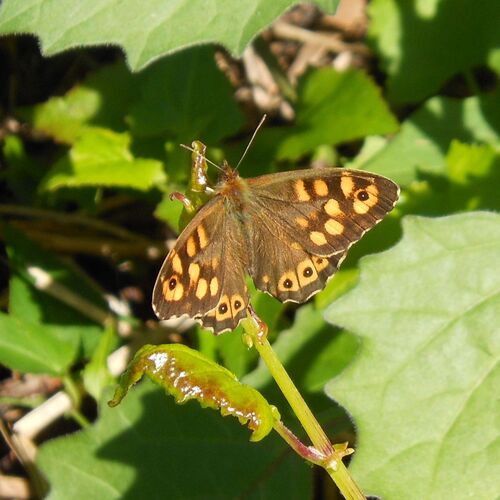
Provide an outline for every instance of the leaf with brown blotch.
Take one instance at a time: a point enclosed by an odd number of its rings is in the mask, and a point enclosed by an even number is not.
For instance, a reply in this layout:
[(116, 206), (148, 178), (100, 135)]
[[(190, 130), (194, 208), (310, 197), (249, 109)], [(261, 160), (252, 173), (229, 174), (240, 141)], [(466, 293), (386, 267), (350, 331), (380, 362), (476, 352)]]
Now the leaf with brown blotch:
[(195, 398), (202, 406), (220, 410), (223, 416), (231, 415), (237, 417), (241, 424), (245, 424), (252, 430), (251, 441), (258, 441), (264, 438), (272, 429), (277, 412), (258, 391), (247, 385), (240, 383), (233, 373), (197, 352), (182, 344), (145, 345), (136, 354), (121, 378), (113, 398), (108, 404), (112, 407), (118, 405), (128, 392), (129, 388), (139, 381), (145, 374), (156, 383), (160, 385), (181, 404)]

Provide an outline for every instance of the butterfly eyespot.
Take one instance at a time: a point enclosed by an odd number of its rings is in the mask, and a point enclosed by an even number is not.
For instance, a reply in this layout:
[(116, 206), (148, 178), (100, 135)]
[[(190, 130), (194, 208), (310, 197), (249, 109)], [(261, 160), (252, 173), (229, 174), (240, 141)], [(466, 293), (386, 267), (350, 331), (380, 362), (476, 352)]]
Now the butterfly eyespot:
[(288, 289), (291, 288), (292, 288), (293, 284), (292, 280), (288, 279), (285, 279), (283, 283), (283, 287)]
[(240, 301), (238, 300), (237, 299), (234, 303), (234, 305), (235, 309), (239, 309), (241, 306), (242, 305)]
[(176, 287), (177, 283), (177, 279), (176, 278), (172, 278), (171, 280), (170, 278), (169, 284), (169, 286), (168, 284), (170, 290), (172, 290)]
[(218, 310), (220, 314), (224, 314), (228, 311), (228, 307), (227, 304), (224, 303), (219, 306)]
[(370, 195), (369, 194), (367, 191), (363, 190), (362, 190), (358, 192), (357, 195), (358, 200), (363, 201), (364, 201), (368, 200)]
[(313, 272), (312, 268), (310, 267), (306, 267), (303, 272), (304, 277), (308, 277), (312, 276)]

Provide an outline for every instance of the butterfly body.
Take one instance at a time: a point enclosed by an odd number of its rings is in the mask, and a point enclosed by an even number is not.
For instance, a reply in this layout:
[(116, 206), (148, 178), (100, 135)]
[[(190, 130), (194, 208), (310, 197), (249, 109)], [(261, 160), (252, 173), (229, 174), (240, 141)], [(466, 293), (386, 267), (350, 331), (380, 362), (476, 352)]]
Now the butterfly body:
[(167, 257), (159, 274), (153, 294), (153, 308), (160, 319), (189, 315), (216, 334), (233, 329), (245, 317), (249, 299), (245, 276), (250, 275), (258, 289), (268, 293), (282, 301), (303, 302), (322, 289), (338, 268), (350, 246), (379, 221), (392, 209), (398, 199), (399, 187), (389, 179), (367, 172), (328, 168), (300, 170), (244, 179), (226, 165), (221, 179), (214, 189), (213, 196), (197, 213), (181, 234), (176, 244)]

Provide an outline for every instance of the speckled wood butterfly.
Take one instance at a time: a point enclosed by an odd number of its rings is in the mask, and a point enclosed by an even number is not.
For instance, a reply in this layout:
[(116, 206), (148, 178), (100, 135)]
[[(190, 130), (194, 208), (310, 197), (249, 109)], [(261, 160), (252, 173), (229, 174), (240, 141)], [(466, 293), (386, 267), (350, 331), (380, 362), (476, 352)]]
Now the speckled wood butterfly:
[(399, 196), (399, 187), (389, 179), (369, 172), (328, 168), (302, 170), (272, 174), (248, 179), (241, 178), (237, 172), (225, 164), (220, 181), (214, 190), (213, 196), (197, 213), (181, 234), (164, 262), (155, 285), (153, 295), (153, 308), (160, 320), (187, 315), (217, 334), (235, 328), (246, 315), (249, 297), (245, 279), (246, 274), (250, 275), (257, 288), (272, 295), (281, 301), (303, 302), (322, 289), (338, 268), (350, 247), (392, 210)]

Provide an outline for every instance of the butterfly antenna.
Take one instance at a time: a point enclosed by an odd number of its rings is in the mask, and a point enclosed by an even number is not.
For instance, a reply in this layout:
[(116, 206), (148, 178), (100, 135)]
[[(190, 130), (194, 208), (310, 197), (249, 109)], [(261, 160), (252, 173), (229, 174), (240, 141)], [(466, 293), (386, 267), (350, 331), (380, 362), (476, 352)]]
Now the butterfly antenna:
[(200, 152), (195, 150), (189, 146), (188, 146), (184, 144), (180, 144), (180, 146), (184, 148), (193, 153), (195, 153), (199, 155), (199, 156), (203, 158), (210, 164), (220, 170), (223, 171), (223, 169), (218, 165), (209, 159), (205, 156), (200, 153)]
[(238, 170), (239, 167), (245, 157), (259, 130), (263, 124), (267, 117), (267, 116), (268, 115), (264, 114), (261, 119), (254, 132), (251, 138), (236, 167), (235, 170)]

